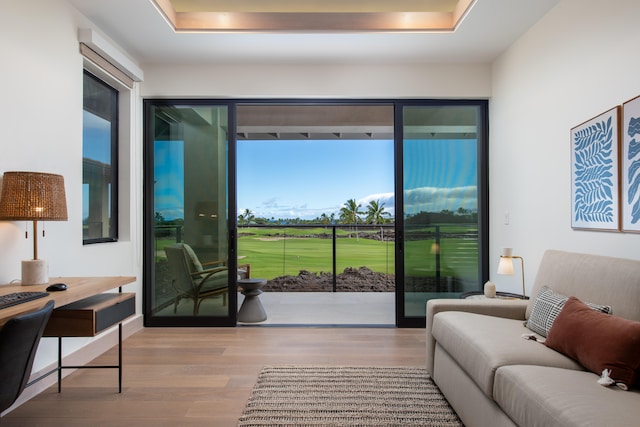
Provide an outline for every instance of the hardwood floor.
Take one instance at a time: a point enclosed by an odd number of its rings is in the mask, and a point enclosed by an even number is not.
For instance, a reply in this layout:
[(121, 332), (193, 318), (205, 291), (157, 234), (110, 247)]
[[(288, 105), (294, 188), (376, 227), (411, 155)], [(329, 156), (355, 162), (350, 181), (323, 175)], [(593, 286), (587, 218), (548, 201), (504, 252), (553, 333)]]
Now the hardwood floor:
[[(423, 366), (425, 362), (425, 329), (284, 327), (249, 326), (233, 328), (146, 328), (127, 339), (123, 345), (123, 394), (117, 394), (117, 371), (109, 369), (87, 369), (75, 371), (63, 380), (62, 393), (58, 395), (56, 387), (52, 387), (14, 410), (0, 421), (1, 426), (155, 426), (236, 426), (261, 368), (266, 365), (299, 364), (379, 366)], [(114, 364), (118, 357), (114, 347), (91, 363)]]

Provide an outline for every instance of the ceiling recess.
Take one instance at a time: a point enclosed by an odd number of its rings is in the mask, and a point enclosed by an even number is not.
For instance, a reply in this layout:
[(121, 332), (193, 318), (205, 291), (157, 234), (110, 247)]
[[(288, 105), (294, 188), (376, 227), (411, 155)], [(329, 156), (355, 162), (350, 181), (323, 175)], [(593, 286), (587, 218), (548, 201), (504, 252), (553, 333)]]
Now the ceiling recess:
[(310, 32), (454, 32), (477, 0), (277, 0), (152, 0), (158, 10), (176, 32), (258, 32), (273, 33)]

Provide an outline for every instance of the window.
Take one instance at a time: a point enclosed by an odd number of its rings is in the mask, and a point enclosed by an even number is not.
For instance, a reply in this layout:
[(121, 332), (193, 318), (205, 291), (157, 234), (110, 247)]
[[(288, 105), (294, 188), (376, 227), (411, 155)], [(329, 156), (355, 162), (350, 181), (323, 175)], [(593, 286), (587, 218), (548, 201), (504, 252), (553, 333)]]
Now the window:
[(85, 70), (83, 82), (83, 202), (82, 206), (83, 230), (83, 244), (117, 241), (118, 236), (117, 220), (118, 206), (117, 176), (118, 131), (118, 91)]

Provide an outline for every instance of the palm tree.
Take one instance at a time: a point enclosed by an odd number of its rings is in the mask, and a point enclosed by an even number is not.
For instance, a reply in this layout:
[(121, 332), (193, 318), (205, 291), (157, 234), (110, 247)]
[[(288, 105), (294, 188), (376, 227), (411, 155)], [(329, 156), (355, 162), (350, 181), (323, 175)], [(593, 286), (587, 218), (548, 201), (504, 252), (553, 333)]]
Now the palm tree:
[(378, 200), (372, 201), (368, 203), (366, 214), (366, 222), (372, 224), (385, 224), (386, 220), (385, 216), (391, 215), (384, 210), (384, 203), (382, 203)]
[(319, 219), (319, 222), (322, 224), (331, 224), (332, 220), (331, 219), (326, 213), (322, 213)]
[[(367, 223), (374, 224), (385, 224), (386, 220), (385, 216), (390, 215), (389, 213), (384, 210), (384, 203), (382, 203), (378, 200), (368, 202), (366, 219)], [(380, 238), (381, 242), (384, 242), (384, 231), (382, 227), (380, 227)]]
[(347, 224), (357, 224), (360, 220), (361, 222), (360, 215), (364, 213), (358, 209), (362, 208), (360, 203), (359, 205), (354, 199), (349, 199), (340, 210), (340, 219), (342, 223)]
[(249, 225), (254, 221), (255, 217), (253, 213), (248, 209), (245, 209), (243, 213), (238, 216), (238, 221), (240, 225)]
[(360, 203), (359, 205), (354, 199), (349, 199), (345, 204), (340, 210), (340, 219), (343, 224), (355, 224), (356, 238), (358, 238), (357, 224), (361, 220), (360, 216), (364, 213), (358, 209), (362, 208)]

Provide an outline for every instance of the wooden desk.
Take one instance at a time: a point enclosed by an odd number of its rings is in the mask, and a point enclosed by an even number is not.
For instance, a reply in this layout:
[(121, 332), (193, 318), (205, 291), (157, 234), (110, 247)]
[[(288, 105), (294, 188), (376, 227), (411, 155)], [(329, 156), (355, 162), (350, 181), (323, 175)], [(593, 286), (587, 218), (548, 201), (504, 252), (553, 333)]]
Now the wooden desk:
[(48, 297), (41, 298), (12, 306), (0, 310), (0, 326), (4, 325), (7, 320), (20, 314), (40, 308), (49, 300), (53, 300), (56, 308), (129, 284), (135, 282), (136, 278), (132, 276), (114, 276), (112, 277), (62, 277), (50, 278), (49, 284), (28, 286), (18, 285), (0, 285), (0, 295), (6, 295), (14, 292), (37, 291), (46, 291), (47, 285), (55, 283), (65, 283), (68, 287), (66, 291), (50, 292)]
[[(0, 285), (0, 295), (6, 295), (14, 292), (37, 291), (45, 292), (50, 283), (64, 283), (68, 286), (65, 291), (49, 292), (49, 296), (29, 301), (5, 308), (0, 310), (0, 327), (11, 318), (23, 313), (40, 308), (50, 300), (54, 301), (55, 309), (65, 308), (81, 305), (86, 301), (102, 298), (98, 295), (133, 282), (137, 279), (132, 276), (117, 276), (113, 277), (62, 277), (50, 278), (49, 284), (28, 286), (16, 285)], [(68, 331), (70, 323), (63, 320), (61, 324), (55, 324), (54, 320), (55, 310), (47, 328), (52, 327), (51, 333), (44, 336), (58, 336), (58, 364), (56, 368), (44, 374), (27, 384), (30, 385), (56, 372), (58, 373), (58, 392), (61, 392), (62, 369), (99, 368), (109, 368), (118, 369), (118, 387), (120, 393), (122, 389), (122, 323), (118, 320), (118, 365), (98, 366), (62, 366), (62, 336), (93, 336), (102, 331), (93, 329), (88, 333), (84, 332), (80, 333), (73, 328)], [(130, 305), (127, 311), (131, 314), (135, 313), (135, 298), (134, 294), (129, 294)], [(119, 293), (113, 297), (121, 296), (125, 299), (125, 294)], [(120, 298), (110, 300), (120, 302)]]

